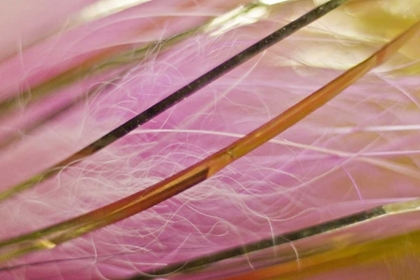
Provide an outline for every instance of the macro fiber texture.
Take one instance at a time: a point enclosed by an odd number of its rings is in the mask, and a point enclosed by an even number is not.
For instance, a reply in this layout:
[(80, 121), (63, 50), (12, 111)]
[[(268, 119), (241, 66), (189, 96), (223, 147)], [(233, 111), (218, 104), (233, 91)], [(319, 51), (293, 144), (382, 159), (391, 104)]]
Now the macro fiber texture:
[[(172, 264), (314, 225), (382, 205), (416, 199), (420, 194), (420, 91), (420, 33), (418, 33), (385, 64), (371, 71), (321, 108), (262, 146), (231, 164), (207, 180), (143, 212), (59, 245), (45, 243), (45, 249), (8, 259), (1, 264), (0, 279), (120, 279), (144, 273)], [(132, 6), (101, 13), (112, 1), (25, 1), (1, 2), (0, 41), (0, 191), (5, 191), (61, 161), (229, 58), (325, 1), (294, 0), (270, 5), (269, 1), (253, 2), (253, 6), (246, 1), (124, 1)], [(268, 49), (112, 144), (51, 177), (0, 202), (0, 239), (4, 240), (41, 229), (91, 211), (142, 190), (196, 163), (254, 130), (371, 55), (385, 44), (420, 20), (420, 2), (407, 0), (361, 0), (348, 3)], [(387, 259), (373, 263), (341, 267), (332, 265), (325, 275), (303, 275), (304, 279), (345, 279), (343, 275), (358, 279), (396, 279), (404, 273), (407, 279), (415, 279), (418, 255), (410, 256), (389, 252), (392, 263)], [(336, 247), (349, 247), (356, 238), (371, 240), (385, 238), (419, 228), (418, 213), (383, 220), (377, 220), (361, 229), (350, 230), (337, 237), (318, 241), (323, 244), (334, 240)], [(197, 276), (168, 274), (160, 278), (191, 279), (221, 278), (237, 274), (244, 279), (250, 279), (240, 273), (255, 269), (251, 261), (243, 261), (225, 275), (221, 266)], [(306, 251), (290, 243), (287, 247), (297, 264)], [(209, 23), (233, 10), (235, 16), (215, 27)], [(192, 30), (176, 42), (156, 43), (188, 30)], [(11, 103), (1, 102), (17, 96)]]

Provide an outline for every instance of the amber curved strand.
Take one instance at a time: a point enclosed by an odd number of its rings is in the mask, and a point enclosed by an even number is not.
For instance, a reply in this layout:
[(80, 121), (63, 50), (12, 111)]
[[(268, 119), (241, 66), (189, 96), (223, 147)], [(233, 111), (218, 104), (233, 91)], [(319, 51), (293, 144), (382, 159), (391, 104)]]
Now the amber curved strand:
[(317, 91), (307, 97), (273, 119), (242, 138), (216, 153), (180, 172), (154, 185), (120, 200), (80, 216), (37, 231), (0, 242), (0, 260), (4, 261), (36, 250), (50, 249), (61, 243), (114, 223), (141, 212), (180, 193), (205, 180), (229, 164), (260, 146), (322, 106), (373, 68), (383, 63), (420, 30), (420, 22), (417, 23), (382, 48), (366, 60), (353, 67)]
[(60, 172), (66, 168), (93, 154), (120, 139), (143, 124), (149, 121), (193, 94), (204, 87), (257, 55), (307, 25), (315, 21), (324, 15), (333, 10), (349, 0), (332, 0), (314, 9), (269, 35), (227, 60), (201, 76), (147, 109), (131, 119), (82, 149), (58, 163), (21, 183), (11, 187), (0, 194), (0, 201), (5, 199), (10, 196), (29, 188), (47, 179)]

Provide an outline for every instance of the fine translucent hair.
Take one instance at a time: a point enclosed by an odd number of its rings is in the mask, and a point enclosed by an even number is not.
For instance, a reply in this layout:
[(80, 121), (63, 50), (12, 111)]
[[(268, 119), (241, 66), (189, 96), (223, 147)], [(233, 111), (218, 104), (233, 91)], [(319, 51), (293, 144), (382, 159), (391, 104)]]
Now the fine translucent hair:
[(4, 35), (0, 42), (0, 157), (0, 212), (3, 225), (0, 230), (0, 279), (212, 279), (415, 279), (419, 272), (417, 263), (420, 254), (418, 215), (420, 107), (419, 101), (420, 71), (420, 6), (407, 0), (284, 0), (234, 1), (92, 0), (64, 1), (39, 0), (28, 2), (4, 3), (0, 23)]

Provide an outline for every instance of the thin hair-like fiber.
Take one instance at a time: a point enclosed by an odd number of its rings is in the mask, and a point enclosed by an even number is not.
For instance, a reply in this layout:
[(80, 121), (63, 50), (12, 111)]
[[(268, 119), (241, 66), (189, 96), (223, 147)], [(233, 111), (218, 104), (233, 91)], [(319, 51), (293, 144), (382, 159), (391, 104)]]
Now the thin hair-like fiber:
[(51, 5), (50, 0), (39, 0), (28, 3), (4, 4), (3, 38), (0, 42), (0, 157), (0, 213), (3, 225), (0, 230), (0, 279), (338, 279), (417, 279), (420, 248), (418, 238), (419, 128), (420, 44), (420, 7), (410, 1), (355, 0), (223, 1), (145, 1), (81, 0)]

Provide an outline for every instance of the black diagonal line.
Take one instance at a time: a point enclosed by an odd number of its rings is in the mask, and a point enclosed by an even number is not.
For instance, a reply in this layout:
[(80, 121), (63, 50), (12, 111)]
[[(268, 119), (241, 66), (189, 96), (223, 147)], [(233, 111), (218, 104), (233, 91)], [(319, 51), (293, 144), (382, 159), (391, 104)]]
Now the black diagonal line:
[(364, 222), (377, 218), (385, 216), (387, 213), (381, 206), (333, 220), (309, 227), (275, 236), (271, 238), (264, 239), (259, 241), (221, 251), (208, 255), (191, 260), (173, 264), (128, 278), (130, 280), (141, 280), (167, 276), (172, 274), (185, 273), (197, 269), (204, 269), (209, 265), (227, 259), (237, 257), (254, 252), (298, 240), (329, 232), (338, 229)]
[(15, 193), (31, 187), (36, 184), (48, 179), (68, 166), (76, 163), (82, 159), (93, 154), (120, 139), (141, 125), (147, 122), (188, 97), (199, 90), (240, 65), (297, 31), (309, 24), (313, 22), (342, 4), (349, 0), (332, 0), (314, 9), (276, 31), (229, 59), (214, 68), (188, 84), (144, 111), (79, 151), (39, 174), (15, 186), (0, 194), (0, 201)]
[[(296, 241), (329, 232), (346, 227), (369, 221), (377, 218), (384, 217), (389, 213), (381, 205), (374, 208), (315, 225), (304, 228), (254, 242), (231, 248), (183, 262), (174, 263), (161, 268), (154, 269), (141, 274), (136, 275), (129, 278), (131, 280), (137, 280), (150, 279), (165, 275), (187, 273), (196, 269), (203, 269), (210, 265), (220, 261), (240, 256), (284, 244), (290, 242)], [(10, 266), (0, 267), (0, 271), (9, 271), (29, 266), (35, 266), (58, 262), (65, 262), (83, 259), (89, 260), (92, 257), (83, 257), (85, 258), (64, 259), (27, 263)], [(101, 258), (114, 257), (117, 255), (105, 256), (100, 256)]]
[(348, 0), (333, 0), (316, 8), (292, 22), (288, 24), (271, 34), (224, 62), (214, 68), (188, 84), (144, 111), (102, 137), (98, 140), (86, 147), (88, 149), (99, 150), (103, 148), (126, 135), (133, 130), (157, 116), (217, 79), (280, 41), (326, 14)]

